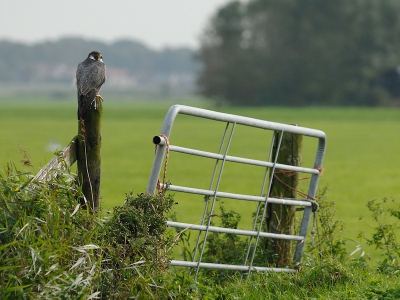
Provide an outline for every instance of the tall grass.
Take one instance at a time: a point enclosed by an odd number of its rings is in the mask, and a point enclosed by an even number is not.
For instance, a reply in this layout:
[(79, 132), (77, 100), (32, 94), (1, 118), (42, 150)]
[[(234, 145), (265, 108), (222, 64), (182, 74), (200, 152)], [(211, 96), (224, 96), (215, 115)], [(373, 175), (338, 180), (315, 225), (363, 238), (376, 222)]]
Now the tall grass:
[(99, 275), (100, 256), (95, 253), (100, 248), (93, 243), (95, 233), (102, 224), (93, 216), (86, 211), (81, 211), (75, 200), (80, 191), (74, 184), (74, 177), (67, 173), (46, 185), (30, 184), (31, 175), (27, 173), (21, 173), (17, 171), (14, 164), (9, 163), (6, 168), (6, 174), (1, 176), (0, 198), (1, 214), (0, 218), (1, 230), (0, 238), (2, 247), (1, 256), (1, 298), (10, 299), (17, 297), (25, 298), (40, 297), (48, 298), (55, 297), (75, 299), (84, 295), (95, 296), (96, 292), (92, 287), (94, 281)]
[(165, 269), (167, 265), (166, 255), (172, 241), (166, 234), (166, 214), (172, 206), (172, 199), (159, 195), (155, 197), (127, 194), (124, 205), (115, 207), (113, 216), (105, 219), (99, 215), (93, 215), (87, 210), (81, 209), (78, 199), (82, 196), (81, 190), (76, 184), (76, 176), (69, 172), (59, 172), (59, 176), (47, 183), (32, 182), (32, 174), (19, 172), (13, 163), (9, 163), (0, 178), (0, 299), (78, 299), (117, 298), (124, 299), (127, 294), (132, 295), (144, 289), (141, 293), (153, 295), (155, 283), (150, 277)]

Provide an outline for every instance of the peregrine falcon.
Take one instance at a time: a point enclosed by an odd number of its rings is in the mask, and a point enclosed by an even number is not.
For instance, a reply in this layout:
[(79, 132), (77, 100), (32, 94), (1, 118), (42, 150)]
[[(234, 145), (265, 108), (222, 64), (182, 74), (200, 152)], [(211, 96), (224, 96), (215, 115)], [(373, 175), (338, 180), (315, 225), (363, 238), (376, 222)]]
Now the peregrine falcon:
[(99, 94), (100, 89), (106, 80), (106, 67), (103, 61), (101, 52), (96, 51), (92, 51), (84, 61), (78, 64), (76, 75), (76, 79), (78, 102), (78, 119), (85, 119), (89, 110), (93, 106), (97, 110), (97, 100), (99, 99), (104, 100)]

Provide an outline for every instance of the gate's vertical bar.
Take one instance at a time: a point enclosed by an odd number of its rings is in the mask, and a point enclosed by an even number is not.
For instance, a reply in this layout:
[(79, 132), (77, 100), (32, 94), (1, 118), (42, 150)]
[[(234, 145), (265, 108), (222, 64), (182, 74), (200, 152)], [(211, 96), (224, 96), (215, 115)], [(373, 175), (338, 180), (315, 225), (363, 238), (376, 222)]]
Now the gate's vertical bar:
[(306, 237), (311, 216), (312, 212), (312, 208), (311, 206), (309, 207), (304, 207), (304, 211), (303, 216), (300, 227), (299, 235), (304, 237), (303, 241), (298, 241), (296, 247), (293, 262), (295, 265), (300, 263), (303, 251), (305, 245)]
[[(314, 200), (317, 190), (318, 183), (319, 179), (322, 170), (321, 168), (323, 160), (325, 154), (326, 142), (326, 138), (319, 138), (318, 146), (317, 151), (316, 157), (314, 163), (314, 168), (318, 169), (321, 172), (318, 174), (312, 174), (310, 185), (309, 184), (308, 197), (313, 200)], [(299, 234), (300, 236), (304, 236), (304, 240), (297, 243), (295, 252), (294, 257), (294, 264), (300, 264), (305, 243), (308, 227), (313, 209), (312, 207), (305, 207), (305, 208)]]
[(196, 271), (195, 276), (195, 281), (197, 278), (200, 266), (200, 264), (204, 251), (209, 230), (209, 227), (211, 223), (211, 216), (213, 213), (216, 200), (216, 193), (218, 190), (219, 186), (222, 176), (223, 170), (225, 163), (225, 159), (228, 152), (233, 135), (236, 125), (236, 123), (233, 123), (230, 135), (225, 149), (224, 156), (224, 157), (221, 164), (220, 170), (215, 188), (212, 202), (210, 211), (210, 215), (208, 219), (207, 226), (207, 228), (205, 232), (204, 238), (199, 257)]
[[(163, 161), (166, 148), (166, 144), (161, 144), (157, 146), (155, 157), (154, 159), (150, 176), (146, 190), (146, 193), (150, 195), (154, 194), (157, 184)], [(168, 110), (166, 115), (162, 126), (161, 133), (162, 134), (169, 138), (173, 123), (179, 111), (179, 107), (175, 105)], [(154, 138), (153, 141), (154, 143)]]
[[(218, 152), (218, 154), (220, 154), (222, 150), (230, 123), (228, 122), (227, 121), (225, 128), (222, 138), (220, 146)], [(208, 211), (209, 201), (210, 196), (206, 196), (206, 201), (202, 217), (201, 224), (202, 225), (204, 225), (204, 222)], [(196, 259), (197, 254), (198, 250), (198, 247), (200, 242), (200, 238), (202, 233), (203, 232), (199, 231), (193, 256), (192, 261), (193, 263)], [(216, 160), (209, 188), (211, 191), (214, 183), (216, 172), (219, 162), (219, 160)], [(190, 270), (189, 273), (190, 275)]]
[[(252, 231), (254, 231), (256, 227), (258, 218), (259, 217), (260, 209), (263, 204), (262, 202), (258, 203), (252, 226)], [(270, 168), (266, 167), (263, 180), (261, 189), (260, 194), (261, 198), (263, 196)], [(278, 133), (274, 132), (272, 137), (269, 151), (267, 161), (270, 162), (271, 160), (272, 155), (273, 151), (273, 145), (274, 145), (277, 134)], [(244, 261), (244, 265), (247, 265), (248, 255), (249, 257), (251, 246), (251, 244), (253, 237), (249, 237), (249, 241)]]
[(249, 276), (251, 272), (251, 268), (253, 264), (254, 258), (256, 251), (260, 234), (267, 208), (268, 201), (268, 197), (270, 193), (272, 185), (273, 178), (273, 174), (274, 174), (277, 161), (279, 152), (281, 146), (282, 138), (284, 133), (283, 129), (280, 133), (276, 152), (274, 159), (274, 163), (271, 171), (271, 175), (269, 180), (267, 193), (265, 198), (263, 210), (257, 234), (256, 239), (252, 253), (251, 259), (249, 265), (248, 272)]

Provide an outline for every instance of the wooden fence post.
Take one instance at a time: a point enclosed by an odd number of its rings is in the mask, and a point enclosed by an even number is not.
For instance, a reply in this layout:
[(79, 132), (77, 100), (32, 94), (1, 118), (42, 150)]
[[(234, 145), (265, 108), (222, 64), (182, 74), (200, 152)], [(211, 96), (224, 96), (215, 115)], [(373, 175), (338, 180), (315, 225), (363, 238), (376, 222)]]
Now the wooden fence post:
[(82, 119), (78, 120), (78, 146), (77, 157), (78, 177), (78, 181), (82, 188), (83, 195), (86, 199), (80, 199), (81, 204), (84, 209), (88, 204), (92, 213), (98, 210), (100, 206), (99, 202), (100, 188), (101, 162), (101, 121), (103, 109), (101, 100), (97, 100), (97, 109), (90, 108), (84, 120)]
[[(295, 206), (276, 204), (268, 204), (266, 221), (267, 231), (272, 233), (289, 234), (293, 234), (294, 228)], [(299, 177), (297, 172), (281, 170), (276, 170), (271, 187), (270, 197), (281, 198), (296, 198), (296, 190), (298, 185)], [(279, 163), (296, 166), (300, 166), (301, 162), (302, 140), (302, 135), (288, 133), (284, 133), (282, 139), (277, 161)], [(266, 241), (267, 258), (268, 262), (277, 266), (289, 266), (292, 262), (292, 254), (291, 241), (287, 240), (270, 239)], [(279, 135), (275, 142), (273, 152), (274, 158), (276, 154), (277, 144), (279, 139)]]

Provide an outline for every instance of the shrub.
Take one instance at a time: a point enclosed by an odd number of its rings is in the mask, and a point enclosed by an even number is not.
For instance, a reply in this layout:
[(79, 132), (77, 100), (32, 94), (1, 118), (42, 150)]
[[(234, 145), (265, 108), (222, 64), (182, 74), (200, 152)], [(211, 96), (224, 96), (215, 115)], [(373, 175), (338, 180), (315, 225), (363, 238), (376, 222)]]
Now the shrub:
[(116, 297), (120, 292), (122, 296), (141, 293), (149, 294), (157, 293), (157, 284), (149, 279), (154, 278), (159, 278), (168, 267), (168, 255), (172, 247), (173, 240), (172, 236), (167, 234), (166, 216), (174, 203), (172, 197), (167, 196), (163, 193), (152, 196), (145, 194), (134, 195), (132, 191), (127, 196), (123, 205), (115, 207), (113, 215), (101, 229), (100, 240), (105, 252), (102, 266), (106, 272), (102, 274), (103, 280), (102, 296)]

